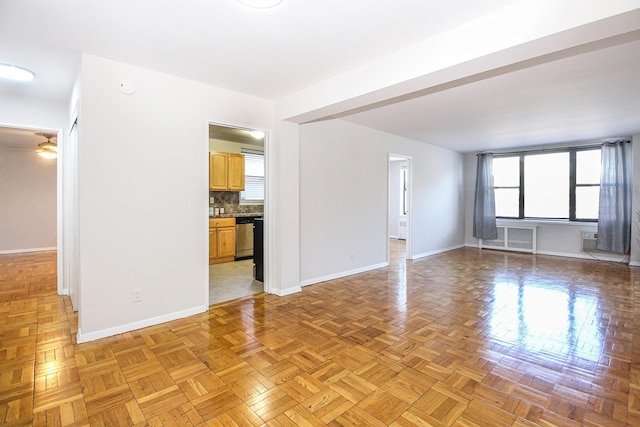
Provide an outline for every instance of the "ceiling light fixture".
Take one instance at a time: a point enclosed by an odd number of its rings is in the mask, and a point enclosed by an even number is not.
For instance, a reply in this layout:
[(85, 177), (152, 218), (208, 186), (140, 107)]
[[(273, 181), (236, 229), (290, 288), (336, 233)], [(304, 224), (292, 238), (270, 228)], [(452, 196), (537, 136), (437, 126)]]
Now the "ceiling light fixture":
[(280, 4), (284, 0), (236, 0), (240, 3), (248, 7), (259, 9), (265, 9), (274, 7)]
[(35, 78), (35, 74), (31, 71), (25, 68), (18, 66), (10, 64), (0, 64), (0, 77), (3, 78), (18, 81), (30, 81)]
[(36, 149), (36, 153), (40, 156), (46, 159), (53, 159), (57, 157), (58, 153), (56, 144), (51, 142), (51, 138), (56, 136), (53, 134), (38, 133), (37, 135), (46, 137), (48, 141), (38, 144), (38, 148)]

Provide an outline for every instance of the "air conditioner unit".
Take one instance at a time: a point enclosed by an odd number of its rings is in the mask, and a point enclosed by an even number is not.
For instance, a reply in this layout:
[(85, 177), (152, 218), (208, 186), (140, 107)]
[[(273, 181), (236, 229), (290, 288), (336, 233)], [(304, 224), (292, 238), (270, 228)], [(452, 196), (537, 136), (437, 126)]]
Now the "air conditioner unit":
[(591, 231), (586, 231), (582, 230), (582, 251), (587, 252), (599, 251), (596, 247), (597, 239), (597, 232)]

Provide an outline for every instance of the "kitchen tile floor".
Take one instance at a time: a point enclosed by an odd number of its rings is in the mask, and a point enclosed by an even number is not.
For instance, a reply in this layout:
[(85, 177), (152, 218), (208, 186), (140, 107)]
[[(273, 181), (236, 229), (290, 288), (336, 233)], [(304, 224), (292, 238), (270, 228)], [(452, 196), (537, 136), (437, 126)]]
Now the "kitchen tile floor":
[(264, 290), (263, 283), (253, 279), (253, 259), (217, 264), (209, 266), (209, 304), (215, 304), (232, 300), (260, 293)]

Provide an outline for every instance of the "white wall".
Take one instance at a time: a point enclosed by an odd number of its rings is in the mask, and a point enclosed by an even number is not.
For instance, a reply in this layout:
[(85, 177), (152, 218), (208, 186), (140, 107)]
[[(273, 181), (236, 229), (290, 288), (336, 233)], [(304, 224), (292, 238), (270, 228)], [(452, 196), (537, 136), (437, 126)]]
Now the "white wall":
[(256, 145), (216, 139), (209, 139), (209, 151), (213, 151), (233, 153), (241, 153), (243, 149), (248, 150), (260, 151), (264, 152), (264, 147), (261, 145)]
[[(79, 188), (80, 304), (78, 341), (86, 341), (207, 310), (208, 270), (208, 121), (251, 128), (272, 129), (273, 107), (271, 102), (90, 55), (83, 55), (81, 71), (80, 122), (78, 176)], [(129, 78), (138, 88), (132, 96), (119, 92), (118, 80)], [(142, 289), (142, 302), (133, 303), (133, 289)]]
[(412, 200), (413, 204), (411, 237), (414, 255), (418, 257), (462, 246), (464, 241), (462, 170), (462, 156), (455, 152), (338, 120), (300, 125), (300, 282), (305, 285), (385, 265), (387, 261), (387, 188), (388, 152), (412, 157)]
[(6, 93), (2, 93), (0, 97), (0, 125), (3, 126), (56, 131), (62, 130), (67, 127), (68, 117), (67, 104), (64, 102), (58, 102), (45, 99), (27, 98)]
[(57, 245), (56, 236), (56, 201), (57, 163), (55, 159), (47, 160), (39, 156), (33, 151), (19, 151), (1, 150), (0, 155), (0, 219), (0, 253), (22, 252), (36, 250), (55, 249)]

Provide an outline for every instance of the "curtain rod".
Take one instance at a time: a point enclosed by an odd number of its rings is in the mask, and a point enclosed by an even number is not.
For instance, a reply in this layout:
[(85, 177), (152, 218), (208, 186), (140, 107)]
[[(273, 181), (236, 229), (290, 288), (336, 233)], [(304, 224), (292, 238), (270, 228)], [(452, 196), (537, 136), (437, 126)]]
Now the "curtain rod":
[(493, 152), (489, 151), (476, 153), (478, 155), (491, 154), (497, 156), (505, 156), (525, 154), (531, 154), (547, 152), (565, 152), (571, 149), (586, 149), (598, 147), (602, 147), (602, 145), (620, 142), (630, 143), (632, 141), (628, 139), (621, 139), (615, 140), (607, 141), (595, 144), (582, 145), (578, 146), (572, 146), (549, 148), (545, 148), (529, 150), (514, 151), (504, 152)]

